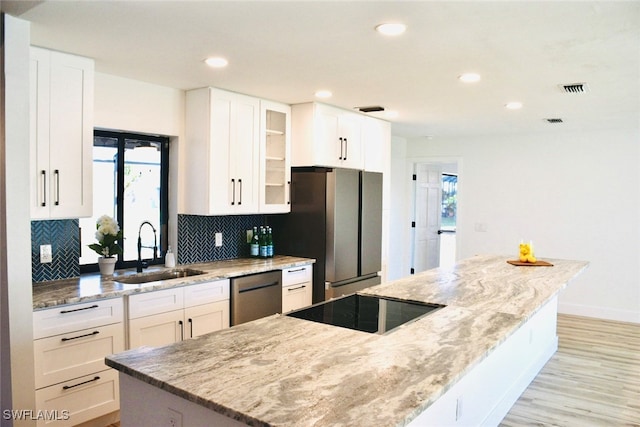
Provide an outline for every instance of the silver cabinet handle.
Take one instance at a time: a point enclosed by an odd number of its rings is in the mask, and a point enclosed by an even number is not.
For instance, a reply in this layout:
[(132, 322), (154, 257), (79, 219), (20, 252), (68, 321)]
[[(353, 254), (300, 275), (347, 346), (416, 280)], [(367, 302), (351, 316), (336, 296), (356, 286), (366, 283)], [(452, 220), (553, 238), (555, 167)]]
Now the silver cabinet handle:
[(232, 186), (232, 200), (231, 205), (235, 205), (235, 189), (236, 191), (235, 179), (232, 178), (231, 180)]
[(288, 189), (288, 197), (287, 204), (291, 205), (291, 181), (287, 181)]
[(241, 205), (242, 203), (242, 189), (243, 191), (242, 183), (242, 179), (238, 179), (239, 187), (239, 200), (238, 205)]
[(343, 138), (341, 137), (339, 138), (340, 146), (340, 153), (339, 160), (343, 160)]

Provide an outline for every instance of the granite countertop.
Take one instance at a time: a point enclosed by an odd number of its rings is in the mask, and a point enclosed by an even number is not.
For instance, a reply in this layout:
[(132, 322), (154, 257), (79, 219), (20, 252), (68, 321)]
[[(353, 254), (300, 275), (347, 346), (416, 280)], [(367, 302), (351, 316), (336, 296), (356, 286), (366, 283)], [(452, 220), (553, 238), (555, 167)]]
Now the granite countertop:
[[(76, 278), (33, 284), (33, 306), (34, 310), (44, 309), (62, 305), (79, 303), (118, 297), (131, 294), (188, 285), (202, 282), (235, 277), (311, 264), (316, 261), (312, 259), (279, 255), (269, 259), (244, 258), (176, 266), (176, 268), (188, 268), (205, 271), (205, 274), (138, 284), (129, 284), (118, 282), (118, 278), (127, 277), (137, 275), (134, 269), (116, 271), (113, 277), (101, 277), (99, 273), (82, 275)], [(158, 266), (154, 266), (144, 270), (143, 274), (171, 269)]]
[(292, 426), (376, 425), (383, 426), (405, 425), (423, 411), (512, 334), (574, 277), (587, 267), (588, 262), (547, 259), (554, 267), (517, 267), (506, 263), (507, 256), (478, 256), (460, 262), (453, 267), (432, 270), (369, 288), (360, 293), (444, 304), (447, 306), (411, 323), (406, 324), (385, 335), (376, 335), (280, 315), (275, 315), (165, 347), (155, 348), (143, 347), (107, 357), (106, 364), (144, 382), (238, 420), (255, 425)]

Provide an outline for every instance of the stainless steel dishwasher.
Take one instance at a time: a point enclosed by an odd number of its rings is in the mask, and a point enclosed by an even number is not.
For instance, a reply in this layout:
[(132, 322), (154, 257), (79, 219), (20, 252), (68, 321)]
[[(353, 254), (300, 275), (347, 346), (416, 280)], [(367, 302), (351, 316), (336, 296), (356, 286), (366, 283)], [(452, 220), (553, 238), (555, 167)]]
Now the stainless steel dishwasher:
[(282, 313), (282, 297), (281, 274), (280, 270), (270, 272), (257, 274), (231, 279), (231, 326), (247, 322), (277, 313)]

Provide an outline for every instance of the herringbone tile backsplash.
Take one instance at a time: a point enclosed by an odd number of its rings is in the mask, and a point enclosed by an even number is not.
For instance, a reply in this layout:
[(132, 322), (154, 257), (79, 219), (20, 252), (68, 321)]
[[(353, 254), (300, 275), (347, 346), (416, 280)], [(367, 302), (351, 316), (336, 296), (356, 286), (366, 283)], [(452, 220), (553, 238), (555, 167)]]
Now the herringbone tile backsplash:
[[(247, 256), (248, 252), (246, 241), (246, 230), (265, 224), (265, 215), (210, 216), (178, 215), (178, 247), (173, 249), (177, 251), (177, 263), (183, 264), (221, 260)], [(79, 257), (80, 253), (79, 220), (74, 218), (67, 220), (47, 220), (31, 222), (32, 278), (33, 282), (43, 282), (80, 276)], [(40, 247), (44, 244), (52, 244), (53, 262), (45, 264), (40, 264)], [(221, 232), (223, 236), (223, 246), (215, 247), (215, 232)]]
[[(66, 220), (31, 221), (32, 275), (33, 282), (38, 282), (76, 277), (80, 275), (79, 261), (80, 251), (79, 223), (78, 219), (70, 219)], [(51, 244), (53, 254), (52, 263), (40, 264), (40, 245)]]
[[(246, 230), (256, 226), (264, 225), (265, 215), (204, 216), (188, 215), (178, 215), (178, 237), (177, 260), (179, 264), (213, 261), (248, 256), (248, 248), (246, 242)], [(221, 232), (223, 236), (223, 246), (215, 247), (215, 232)]]

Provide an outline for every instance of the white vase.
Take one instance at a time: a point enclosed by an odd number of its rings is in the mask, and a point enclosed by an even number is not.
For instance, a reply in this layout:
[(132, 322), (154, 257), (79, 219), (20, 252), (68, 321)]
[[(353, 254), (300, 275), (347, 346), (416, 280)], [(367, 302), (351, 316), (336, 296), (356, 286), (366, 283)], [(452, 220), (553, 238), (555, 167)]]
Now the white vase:
[(117, 258), (113, 257), (99, 257), (98, 262), (101, 276), (111, 276), (113, 275)]

